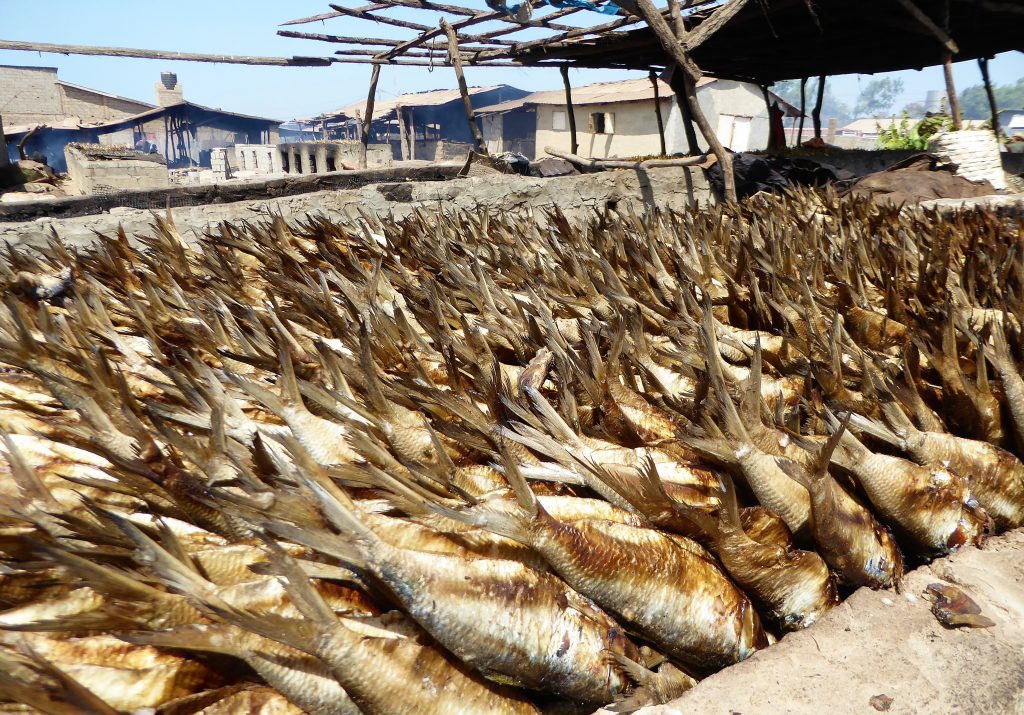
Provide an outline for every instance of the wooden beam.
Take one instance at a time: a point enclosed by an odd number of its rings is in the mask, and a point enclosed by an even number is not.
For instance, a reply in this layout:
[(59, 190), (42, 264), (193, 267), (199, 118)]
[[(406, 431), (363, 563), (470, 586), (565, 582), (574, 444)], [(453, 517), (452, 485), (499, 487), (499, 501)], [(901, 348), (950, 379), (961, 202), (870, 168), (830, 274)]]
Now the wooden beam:
[(459, 51), (458, 40), (455, 30), (443, 17), (440, 22), (440, 27), (448, 37), (449, 53), (451, 63), (455, 72), (460, 94), (462, 98), (467, 119), (471, 134), (477, 147), (478, 153), (487, 154), (486, 146), (479, 126), (476, 121), (474, 111), (463, 71), (461, 56)]
[(568, 74), (569, 66), (562, 66), (560, 70), (563, 80), (566, 102), (566, 109), (570, 132), (570, 139), (571, 153), (576, 154), (578, 150), (577, 131), (571, 93), (571, 86)]
[(367, 99), (365, 107), (365, 117), (362, 124), (362, 129), (360, 139), (359, 161), (358, 165), (361, 170), (367, 168), (367, 153), (369, 140), (372, 124), (375, 96), (380, 73), (380, 65), (375, 65), (372, 67)]
[(960, 51), (955, 41), (911, 0), (897, 0), (897, 3), (901, 6), (913, 17), (939, 40), (948, 51), (955, 54)]
[(687, 50), (691, 51), (701, 45), (726, 24), (747, 4), (748, 0), (730, 0), (712, 12), (710, 16), (688, 33), (685, 40)]
[(661, 109), (657, 73), (653, 70), (649, 70), (649, 79), (652, 84), (654, 96), (655, 112), (658, 129), (660, 146), (660, 155), (663, 156), (667, 155), (666, 143), (664, 125)]
[(815, 106), (812, 112), (812, 118), (814, 129), (814, 137), (820, 140), (822, 137), (821, 116), (821, 112), (824, 98), (825, 90), (826, 77), (823, 75), (818, 78), (817, 94)]
[(623, 160), (583, 158), (573, 153), (562, 152), (553, 147), (545, 147), (544, 151), (548, 154), (585, 168), (614, 168), (643, 169), (665, 167), (683, 167), (694, 166), (705, 162), (709, 159), (706, 154), (700, 156), (670, 159), (654, 159), (641, 162), (636, 162)]
[(87, 46), (18, 41), (0, 40), (0, 50), (8, 50), (83, 55), (103, 56), (232, 64), (305, 67), (329, 67), (336, 59), (329, 57), (271, 57), (191, 53), (115, 47)]
[(990, 79), (988, 64), (990, 58), (982, 57), (977, 60), (981, 72), (990, 108), (992, 129), (997, 139), (1000, 137), (1001, 131), (998, 114), (998, 108), (996, 99)]

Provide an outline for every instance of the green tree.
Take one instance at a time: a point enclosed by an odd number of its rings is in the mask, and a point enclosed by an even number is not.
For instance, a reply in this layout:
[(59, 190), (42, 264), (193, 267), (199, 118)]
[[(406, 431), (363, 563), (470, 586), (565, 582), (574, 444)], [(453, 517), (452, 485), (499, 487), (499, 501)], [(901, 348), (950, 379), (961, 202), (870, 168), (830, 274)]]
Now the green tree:
[(875, 79), (867, 83), (862, 90), (855, 106), (855, 115), (860, 116), (881, 116), (889, 112), (896, 99), (903, 91), (904, 84), (902, 79), (887, 78)]
[[(982, 83), (965, 88), (959, 95), (961, 112), (965, 119), (988, 119), (990, 115), (990, 109), (986, 92)], [(1024, 109), (1024, 76), (1012, 84), (1002, 85), (994, 85), (993, 89), (998, 109)]]
[[(822, 124), (827, 124), (828, 119), (835, 117), (841, 125), (851, 119), (850, 108), (833, 95), (829, 84), (826, 80), (822, 109)], [(775, 83), (771, 87), (771, 91), (778, 95), (796, 107), (800, 108), (800, 80), (787, 80)], [(811, 114), (817, 95), (817, 78), (808, 80), (805, 92), (807, 121), (809, 126)]]

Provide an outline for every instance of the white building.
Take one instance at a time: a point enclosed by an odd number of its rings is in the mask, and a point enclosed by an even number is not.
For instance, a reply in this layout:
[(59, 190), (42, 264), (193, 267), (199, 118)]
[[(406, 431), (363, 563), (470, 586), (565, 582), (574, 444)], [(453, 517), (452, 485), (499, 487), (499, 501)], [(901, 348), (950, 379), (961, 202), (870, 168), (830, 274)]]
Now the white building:
[[(576, 124), (579, 155), (594, 158), (626, 158), (660, 154), (660, 142), (654, 102), (654, 89), (648, 78), (586, 85), (572, 89), (573, 112)], [(570, 133), (564, 90), (533, 93), (522, 98), (478, 109), (488, 152), (516, 151), (530, 158), (542, 155), (546, 145), (570, 152)], [(757, 85), (705, 77), (698, 83), (697, 96), (702, 109), (724, 145), (736, 152), (764, 149), (767, 145), (769, 130), (768, 112), (762, 92)], [(668, 154), (688, 152), (688, 147), (681, 116), (673, 91), (666, 83), (659, 81), (659, 102), (665, 127), (666, 150)], [(777, 96), (770, 95), (785, 111), (797, 111)], [(698, 130), (697, 136), (701, 149), (708, 148)]]

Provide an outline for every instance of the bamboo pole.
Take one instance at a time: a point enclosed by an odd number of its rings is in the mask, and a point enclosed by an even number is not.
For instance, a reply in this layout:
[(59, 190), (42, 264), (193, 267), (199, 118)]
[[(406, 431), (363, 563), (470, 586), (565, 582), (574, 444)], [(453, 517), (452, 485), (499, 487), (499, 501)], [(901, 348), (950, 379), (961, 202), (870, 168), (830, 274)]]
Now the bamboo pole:
[(977, 60), (981, 72), (990, 108), (992, 129), (998, 140), (1001, 133), (1001, 129), (999, 121), (997, 103), (992, 84), (991, 84), (988, 65), (989, 58), (982, 57)]
[(654, 70), (649, 70), (649, 78), (653, 87), (656, 119), (658, 127), (660, 146), (660, 155), (663, 156), (667, 155), (666, 140), (665, 135), (664, 124), (661, 109), (658, 82), (658, 77)]
[(566, 109), (570, 132), (570, 137), (571, 153), (575, 155), (578, 151), (577, 130), (574, 111), (571, 94), (571, 85), (569, 79), (567, 66), (563, 66), (560, 70), (563, 80), (566, 102)]
[(812, 118), (814, 129), (814, 137), (820, 140), (822, 136), (821, 117), (821, 111), (824, 99), (825, 89), (826, 77), (823, 75), (818, 77), (817, 95), (814, 109), (812, 111)]
[(459, 52), (458, 40), (455, 30), (443, 17), (439, 23), (448, 38), (448, 50), (451, 62), (456, 75), (460, 93), (462, 98), (470, 131), (479, 153), (487, 154), (486, 146), (479, 126), (476, 121), (475, 116), (463, 71), (461, 56)]
[(233, 64), (309, 67), (330, 66), (335, 60), (329, 57), (306, 57), (302, 56), (284, 57), (272, 57), (206, 54), (116, 47), (88, 46), (0, 40), (0, 50), (9, 50), (84, 55), (105, 56)]
[(371, 130), (376, 91), (380, 73), (380, 65), (373, 65), (371, 75), (365, 109), (365, 115), (361, 127), (359, 157), (358, 166), (361, 170), (367, 168), (367, 153), (370, 134)]

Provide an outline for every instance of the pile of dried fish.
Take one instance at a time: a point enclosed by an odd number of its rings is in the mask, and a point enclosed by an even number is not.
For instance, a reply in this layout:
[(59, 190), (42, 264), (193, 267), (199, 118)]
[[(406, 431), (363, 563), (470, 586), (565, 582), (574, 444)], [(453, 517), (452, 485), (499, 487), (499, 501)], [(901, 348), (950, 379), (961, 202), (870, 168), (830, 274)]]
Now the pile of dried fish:
[(1020, 225), (982, 211), (942, 220), (824, 194), (799, 193), (684, 214), (604, 214), (580, 226), (555, 213), (544, 221), (488, 215), (416, 215), (400, 222), (377, 219), (226, 224), (196, 245), (185, 244), (170, 217), (158, 219), (151, 238), (105, 237), (89, 252), (70, 253), (55, 240), (43, 257), (9, 251), (0, 273), (6, 289), (0, 317), (0, 425), (7, 465), (0, 490), (0, 699), (46, 713), (112, 713), (154, 708), (163, 713), (494, 713), (584, 712), (609, 703), (621, 711), (672, 698), (702, 677), (750, 656), (786, 631), (810, 626), (855, 587), (898, 587), (904, 567), (1024, 524), (1024, 383), (1021, 376), (1024, 264)]

